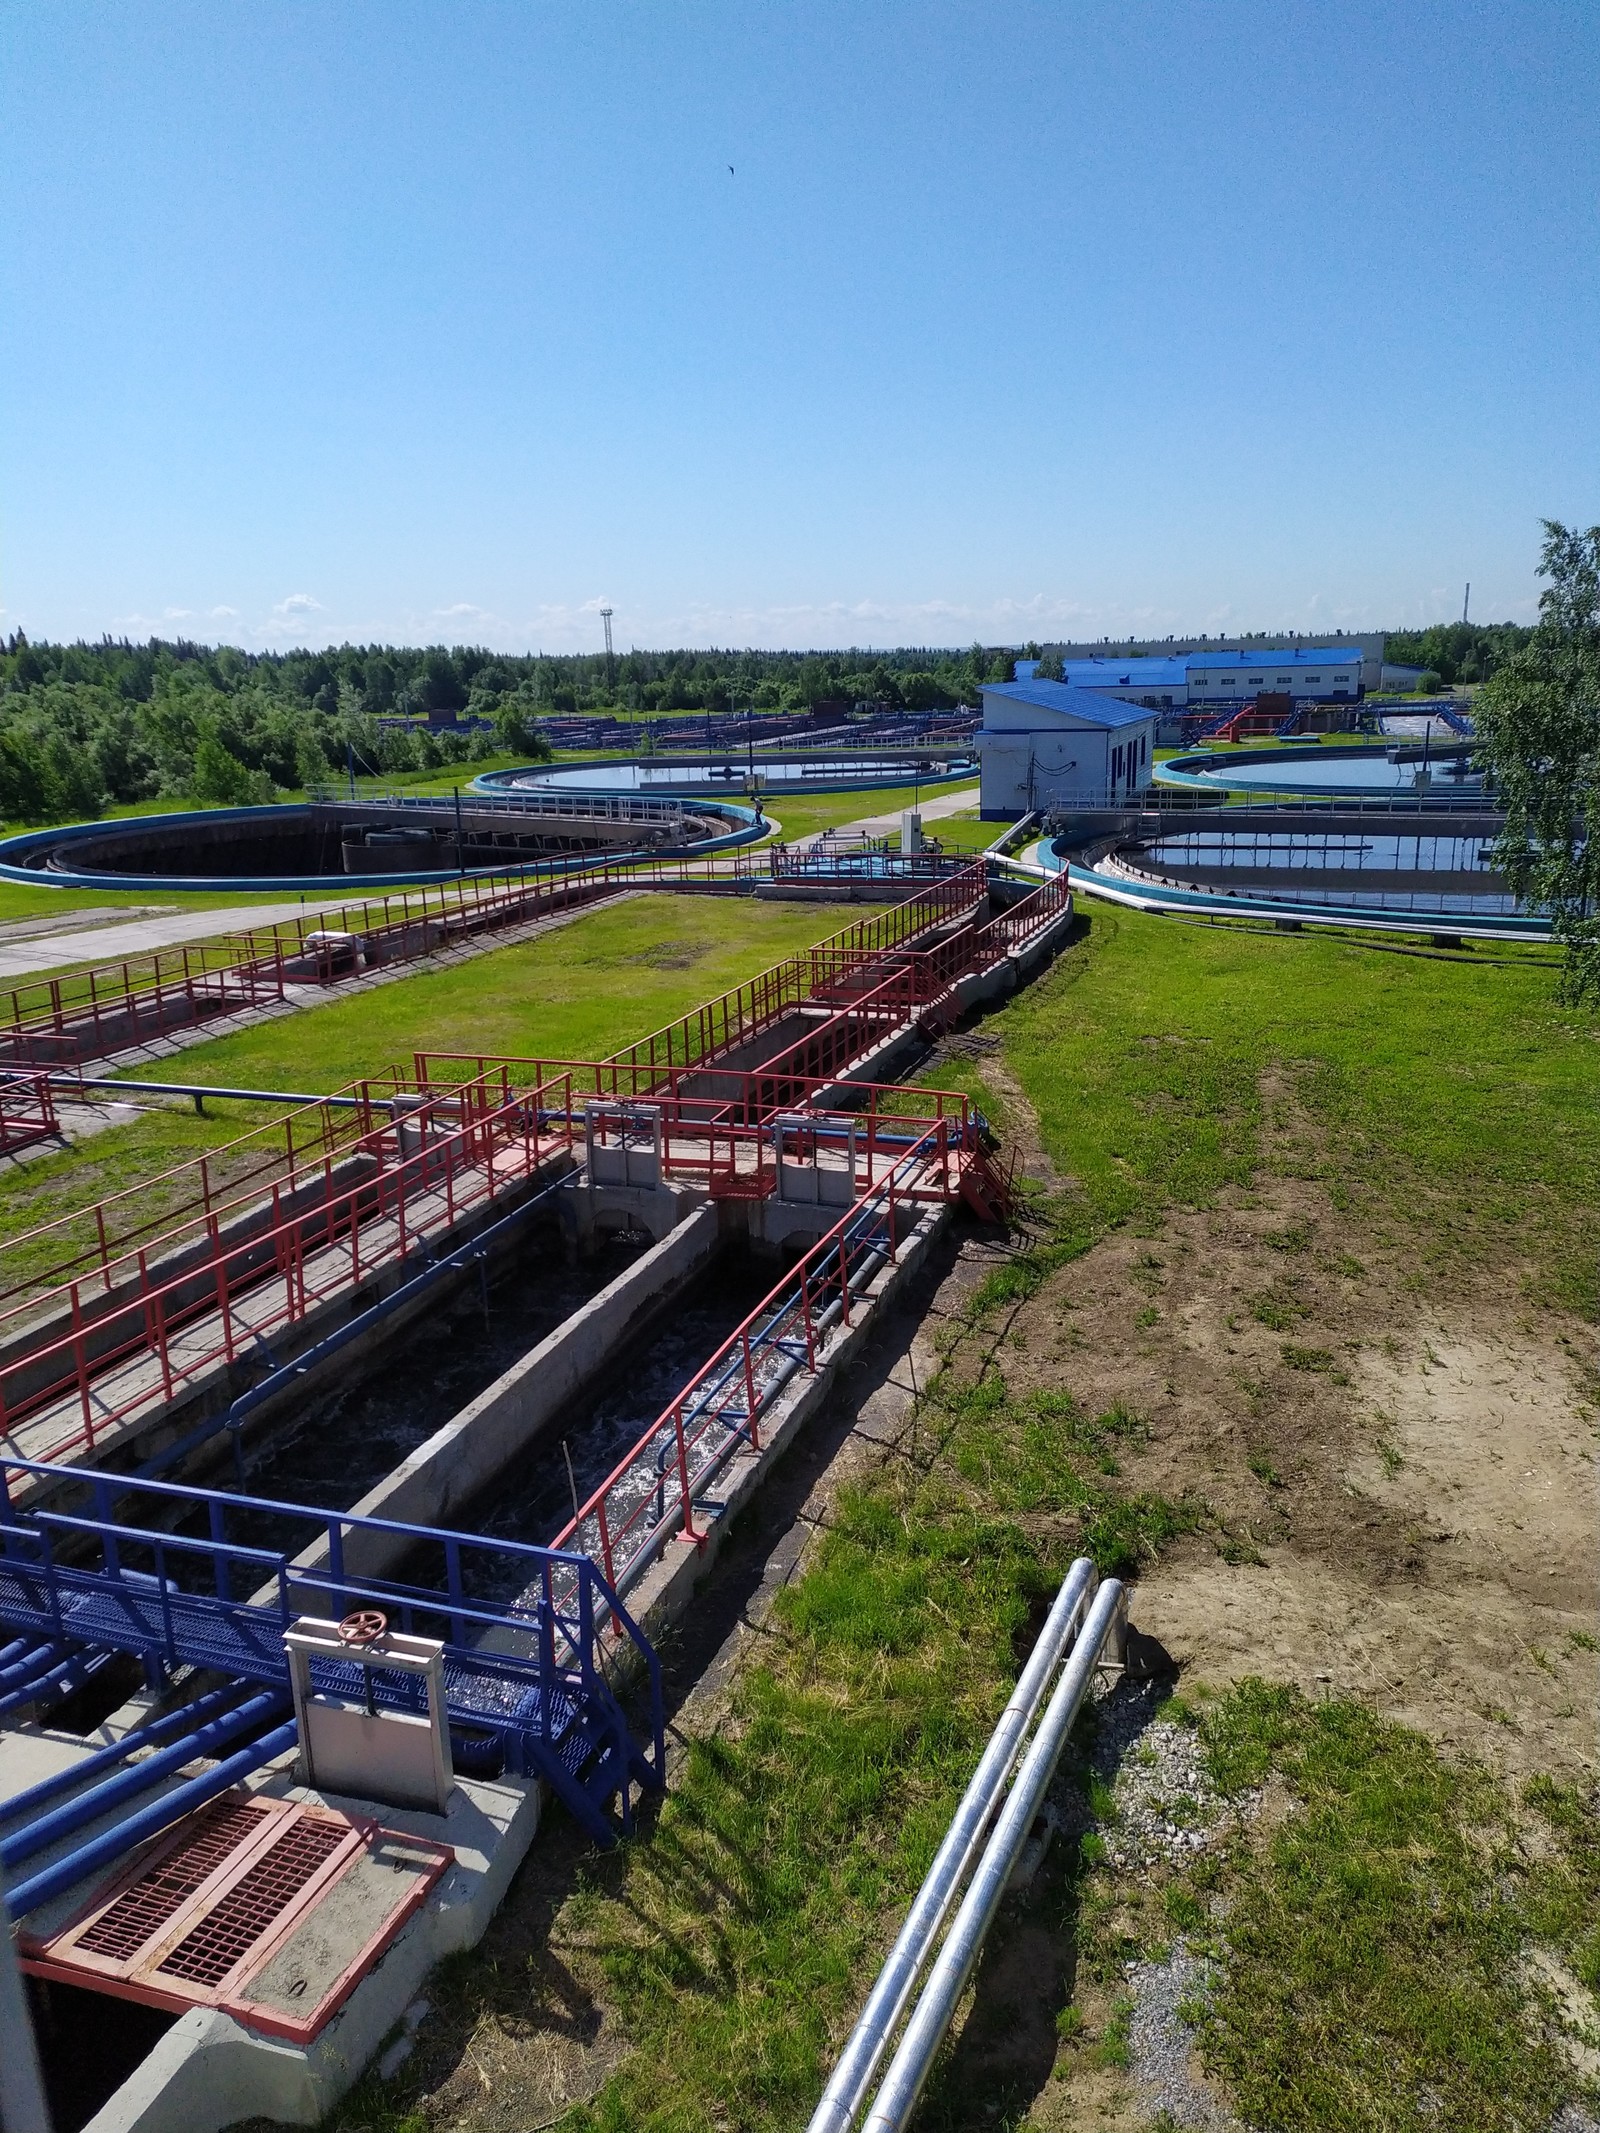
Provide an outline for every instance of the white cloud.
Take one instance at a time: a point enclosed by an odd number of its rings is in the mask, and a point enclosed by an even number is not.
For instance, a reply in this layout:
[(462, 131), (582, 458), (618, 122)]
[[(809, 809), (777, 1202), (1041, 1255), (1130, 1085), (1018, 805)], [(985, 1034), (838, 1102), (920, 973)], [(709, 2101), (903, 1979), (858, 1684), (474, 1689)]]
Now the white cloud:
[(325, 612), (323, 604), (310, 593), (296, 592), (275, 603), (268, 618), (250, 629), (249, 634), (261, 642), (305, 643), (313, 636), (331, 642), (331, 632), (314, 626), (312, 618)]

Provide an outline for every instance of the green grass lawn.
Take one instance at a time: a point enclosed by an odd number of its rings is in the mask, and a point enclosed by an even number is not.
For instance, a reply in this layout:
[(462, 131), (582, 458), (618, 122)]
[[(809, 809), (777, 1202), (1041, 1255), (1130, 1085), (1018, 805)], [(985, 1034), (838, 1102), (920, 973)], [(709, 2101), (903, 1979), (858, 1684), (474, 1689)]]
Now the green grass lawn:
[[(1551, 965), (1486, 953), (1438, 959), (1323, 938), (1195, 927), (1091, 906), (1088, 931), (1045, 978), (986, 1021), (1069, 1189), (1041, 1211), (1035, 1250), (997, 1269), (943, 1336), (944, 1368), (924, 1394), (919, 1437), (846, 1494), (739, 1678), (714, 1732), (697, 1734), (656, 1823), (629, 1848), (591, 1861), (555, 1923), (555, 1986), (495, 1950), (450, 1966), (429, 1987), (442, 2027), (395, 2083), (364, 2082), (334, 2121), (351, 2133), (419, 2133), (438, 2122), (424, 2100), (477, 2030), (560, 2020), (572, 1966), (614, 2010), (633, 2048), (596, 2099), (559, 2119), (569, 2133), (679, 2133), (712, 2124), (765, 2133), (803, 2126), (895, 1920), (920, 1878), (1014, 1675), (1016, 1629), (1080, 1546), (1124, 1574), (1206, 1518), (1203, 1499), (1143, 1494), (1116, 1477), (1142, 1423), (1119, 1409), (1091, 1419), (1063, 1394), (1012, 1396), (994, 1330), (1000, 1310), (1111, 1228), (1155, 1226), (1169, 1204), (1206, 1205), (1257, 1178), (1268, 1121), (1300, 1122), (1295, 1164), (1412, 1249), (1418, 1283), (1503, 1262), (1540, 1297), (1596, 1315), (1600, 1193), (1600, 1062), (1594, 1024), (1556, 1005)], [(1061, 1846), (1024, 1911), (1118, 1991), (1123, 1958), (1204, 1928), (1211, 1894), (1231, 1897), (1230, 1959), (1201, 2040), (1251, 2117), (1290, 2133), (1504, 2133), (1543, 2125), (1571, 2087), (1517, 1967), (1533, 1937), (1562, 1949), (1577, 1976), (1600, 1986), (1600, 1872), (1583, 1803), (1554, 1786), (1520, 1803), (1548, 1832), (1533, 1865), (1511, 1838), (1519, 1806), (1486, 1774), (1444, 1762), (1425, 1739), (1356, 1707), (1245, 1684), (1200, 1720), (1218, 1779), (1235, 1789), (1276, 1770), (1300, 1809), (1256, 1845), (1135, 1892), (1096, 1893), (1094, 1847)], [(918, 2122), (930, 2129), (1029, 2123), (1026, 2104), (955, 2053), (940, 2063)], [(968, 1085), (1003, 1119), (981, 1052), (928, 1077)], [(1115, 2025), (1082, 2048), (1126, 2063)], [(1070, 1981), (1058, 2022), (1067, 2052), (1077, 2049)]]
[[(415, 1049), (602, 1058), (860, 915), (853, 907), (659, 895), (600, 908), (530, 943), (500, 949), (443, 969), (420, 968), (397, 983), (341, 997), (266, 1024), (205, 1043), (130, 1077), (324, 1093), (393, 1063), (408, 1066)], [(218, 1103), (206, 1118), (164, 1109), (97, 1134), (81, 1147), (0, 1172), (0, 1240), (82, 1209), (251, 1130), (279, 1107)], [(19, 1254), (4, 1276), (8, 1283), (59, 1259), (55, 1251)], [(142, 1208), (142, 1217), (157, 1210), (158, 1193)]]
[(1247, 1185), (1259, 1157), (1259, 1131), (1267, 1103), (1296, 1110), (1306, 1122), (1301, 1158), (1336, 1198), (1417, 1239), (1417, 1279), (1445, 1274), (1456, 1259), (1517, 1258), (1542, 1296), (1594, 1317), (1600, 1309), (1595, 1263), (1600, 1227), (1600, 1058), (1593, 1021), (1556, 1003), (1553, 959), (1482, 948), (1455, 958), (1394, 951), (1310, 931), (1294, 937), (1192, 925), (1088, 903), (1089, 933), (1045, 982), (1026, 991), (994, 1022), (1057, 1168), (1075, 1181), (1068, 1228), (1086, 1238), (1117, 1222), (1155, 1217), (1166, 1202), (1204, 1203), (1226, 1185)]

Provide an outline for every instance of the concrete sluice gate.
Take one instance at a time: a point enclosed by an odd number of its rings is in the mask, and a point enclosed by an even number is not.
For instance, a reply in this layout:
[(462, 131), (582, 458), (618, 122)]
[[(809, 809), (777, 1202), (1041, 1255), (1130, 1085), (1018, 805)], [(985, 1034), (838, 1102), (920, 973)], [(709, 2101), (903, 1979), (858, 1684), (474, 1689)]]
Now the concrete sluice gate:
[[(116, 1258), (32, 1302), (0, 1359), (0, 1846), (61, 2133), (206, 2133), (251, 2114), (310, 2124), (328, 2110), (412, 2006), (432, 1965), (481, 1936), (552, 1799), (605, 1843), (665, 1777), (658, 1634), (689, 1607), (735, 1516), (808, 1420), (961, 1201), (991, 1220), (1007, 1203), (985, 1128), (964, 1098), (891, 1086), (961, 1008), (1008, 991), (1047, 961), (1072, 921), (1065, 883), (991, 885), (981, 866), (860, 923), (607, 1062), (419, 1061), (415, 1082), (376, 1097), (332, 1158), (274, 1172), (270, 1198), (143, 1242), (135, 1273)], [(66, 1427), (71, 1451), (18, 1458), (19, 1436)]]

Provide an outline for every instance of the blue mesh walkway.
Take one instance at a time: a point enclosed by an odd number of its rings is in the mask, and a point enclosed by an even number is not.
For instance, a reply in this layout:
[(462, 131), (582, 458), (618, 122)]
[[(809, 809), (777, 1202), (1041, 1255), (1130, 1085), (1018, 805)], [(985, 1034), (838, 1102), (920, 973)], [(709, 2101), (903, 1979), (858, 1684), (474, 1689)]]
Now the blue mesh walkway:
[[(189, 1665), (256, 1683), (288, 1684), (283, 1632), (298, 1616), (334, 1617), (376, 1607), (399, 1629), (443, 1641), (446, 1702), (453, 1735), (495, 1740), (512, 1771), (544, 1777), (597, 1839), (610, 1840), (613, 1802), (629, 1827), (632, 1783), (659, 1790), (663, 1765), (661, 1675), (654, 1650), (588, 1556), (128, 1477), (0, 1459), (0, 1625), (136, 1655), (163, 1669)], [(648, 1686), (651, 1725), (644, 1743), (635, 1738), (601, 1662), (627, 1652), (638, 1663)], [(402, 1577), (350, 1576), (343, 1567), (368, 1531), (403, 1545)], [(293, 1553), (235, 1543), (227, 1537), (231, 1517), (264, 1514), (289, 1523), (299, 1542)], [(373, 1670), (370, 1689), (379, 1708), (421, 1709), (424, 1691), (417, 1677)], [(369, 1678), (357, 1665), (318, 1660), (311, 1671), (318, 1690), (361, 1697)], [(480, 1591), (484, 1557), (495, 1579), (518, 1593), (509, 1605), (469, 1592), (468, 1567)], [(24, 1477), (53, 1484), (43, 1506), (18, 1510), (11, 1490)], [(176, 1529), (204, 1522), (206, 1538)]]

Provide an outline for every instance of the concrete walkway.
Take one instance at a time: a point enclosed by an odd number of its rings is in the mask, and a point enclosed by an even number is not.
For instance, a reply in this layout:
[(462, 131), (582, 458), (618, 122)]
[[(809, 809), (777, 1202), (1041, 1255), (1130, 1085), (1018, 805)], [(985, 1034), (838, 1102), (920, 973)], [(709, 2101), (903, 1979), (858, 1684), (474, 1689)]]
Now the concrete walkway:
[(0, 943), (0, 984), (81, 963), (110, 963), (170, 946), (222, 936), (251, 927), (266, 927), (298, 917), (341, 909), (366, 900), (359, 892), (350, 896), (319, 902), (293, 901), (196, 910), (175, 910), (160, 916), (148, 915), (117, 923), (65, 929), (54, 914), (40, 913), (40, 933), (26, 935), (27, 920), (10, 922)]
[[(901, 826), (901, 810), (866, 817), (836, 826), (832, 832), (820, 832), (798, 839), (796, 849), (808, 849), (826, 835), (882, 835), (897, 833)], [(979, 797), (979, 786), (975, 783), (963, 790), (939, 794), (921, 802), (919, 809), (924, 824), (958, 815), (975, 806)]]

